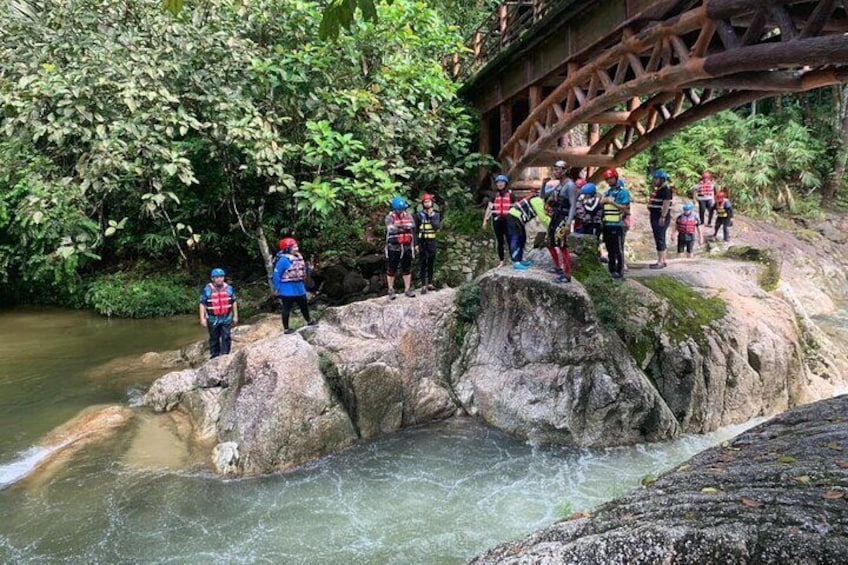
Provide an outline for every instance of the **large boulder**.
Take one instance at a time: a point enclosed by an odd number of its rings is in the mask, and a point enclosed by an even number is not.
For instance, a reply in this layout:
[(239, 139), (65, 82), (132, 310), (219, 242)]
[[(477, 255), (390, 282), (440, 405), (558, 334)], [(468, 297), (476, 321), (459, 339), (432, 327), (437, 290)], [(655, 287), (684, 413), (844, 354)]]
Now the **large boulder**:
[(655, 388), (636, 365), (621, 341), (612, 333), (604, 331), (595, 313), (592, 301), (580, 283), (557, 285), (539, 271), (516, 272), (507, 268), (486, 273), (480, 280), (480, 308), (475, 327), (466, 335), (463, 355), (457, 363), (455, 390), (464, 408), (494, 426), (530, 440), (591, 446), (621, 445), (641, 441), (658, 441), (674, 437), (678, 431), (677, 423)]
[(842, 446), (848, 445), (848, 395), (793, 409), (721, 446), (705, 451), (651, 485), (605, 505), (591, 514), (583, 513), (520, 540), (491, 549), (471, 562), (479, 564), (558, 563), (587, 564), (627, 563), (635, 565), (661, 563), (688, 563), (706, 565), (758, 563), (848, 563), (848, 512), (846, 508), (848, 492), (848, 466)]

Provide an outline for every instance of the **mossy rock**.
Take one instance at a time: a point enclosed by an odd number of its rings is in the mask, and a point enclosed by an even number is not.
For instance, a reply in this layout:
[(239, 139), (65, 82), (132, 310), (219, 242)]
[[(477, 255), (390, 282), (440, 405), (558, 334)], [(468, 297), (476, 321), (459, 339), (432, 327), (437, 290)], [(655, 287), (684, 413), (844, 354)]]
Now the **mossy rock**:
[(782, 266), (782, 257), (779, 251), (770, 248), (764, 249), (745, 246), (738, 246), (730, 248), (726, 251), (725, 256), (734, 259), (755, 262), (762, 264), (763, 268), (758, 278), (758, 283), (760, 287), (767, 291), (772, 291), (776, 289), (780, 280), (780, 274)]
[(657, 276), (644, 279), (639, 282), (660, 296), (668, 301), (670, 307), (663, 328), (674, 341), (681, 342), (691, 337), (699, 344), (703, 342), (704, 336), (704, 327), (724, 318), (727, 313), (727, 304), (719, 297), (706, 297), (695, 291), (689, 286), (669, 276)]

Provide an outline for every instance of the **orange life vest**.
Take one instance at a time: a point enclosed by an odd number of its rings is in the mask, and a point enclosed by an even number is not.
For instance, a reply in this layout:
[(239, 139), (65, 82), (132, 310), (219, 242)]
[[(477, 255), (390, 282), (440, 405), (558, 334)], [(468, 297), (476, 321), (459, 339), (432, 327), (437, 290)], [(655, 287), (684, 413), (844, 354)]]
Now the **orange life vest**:
[(387, 242), (391, 244), (404, 245), (410, 245), (413, 240), (414, 220), (407, 212), (394, 212), (390, 214), (391, 229), (387, 233)]
[(509, 213), (512, 202), (512, 195), (510, 191), (505, 191), (502, 195), (499, 191), (496, 195), (493, 202), (493, 212), (496, 217), (501, 218), (505, 218)]
[(229, 315), (233, 307), (233, 303), (229, 285), (225, 283), (219, 288), (210, 282), (208, 285), (209, 292), (209, 296), (206, 302), (206, 306), (207, 314), (218, 317), (223, 317)]
[(291, 265), (281, 276), (281, 282), (296, 282), (303, 281), (305, 278), (306, 269), (305, 262), (301, 257), (289, 254), (282, 255), (290, 261)]
[(688, 215), (682, 214), (677, 218), (676, 222), (677, 232), (681, 234), (691, 235), (695, 233), (698, 220), (693, 213)]
[(697, 186), (697, 196), (699, 200), (712, 200), (714, 196), (715, 190), (713, 182), (706, 182), (700, 181)]

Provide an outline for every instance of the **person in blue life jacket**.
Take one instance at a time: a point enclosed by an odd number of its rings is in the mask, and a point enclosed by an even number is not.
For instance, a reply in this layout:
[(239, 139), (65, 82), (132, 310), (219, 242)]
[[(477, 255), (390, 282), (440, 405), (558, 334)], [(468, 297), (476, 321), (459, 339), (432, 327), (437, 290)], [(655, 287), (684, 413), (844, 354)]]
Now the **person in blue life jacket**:
[(703, 242), (700, 226), (701, 223), (698, 216), (694, 212), (694, 206), (691, 202), (683, 205), (682, 212), (677, 218), (675, 223), (677, 234), (677, 250), (678, 254), (685, 252), (687, 258), (692, 258), (694, 244), (696, 237), (699, 245)]
[(614, 169), (609, 169), (604, 175), (609, 187), (601, 201), (603, 207), (602, 230), (603, 241), (607, 251), (608, 269), (613, 279), (623, 279), (624, 261), (625, 218), (630, 215), (630, 193), (625, 188)]
[(238, 307), (234, 288), (225, 282), (226, 272), (220, 268), (214, 268), (210, 274), (211, 282), (206, 285), (201, 292), (199, 304), (199, 312), (200, 324), (208, 329), (209, 339), (210, 358), (229, 354), (231, 347), (231, 326), (238, 323)]
[(671, 222), (671, 208), (673, 193), (669, 185), (669, 176), (664, 170), (658, 169), (652, 174), (654, 189), (649, 198), (647, 206), (649, 211), (650, 223), (654, 239), (657, 256), (657, 262), (648, 266), (652, 269), (661, 269), (667, 267), (667, 232)]
[(298, 242), (292, 238), (288, 237), (280, 240), (273, 276), (273, 284), (276, 295), (281, 301), (281, 312), (283, 328), (286, 334), (294, 333), (289, 324), (290, 320), (290, 315), (294, 305), (297, 304), (305, 321), (309, 327), (318, 324), (311, 317), (308, 305), (305, 278), (311, 269), (300, 253)]
[(406, 211), (409, 207), (405, 199), (395, 195), (391, 202), (392, 211), (385, 217), (386, 233), (386, 242), (385, 249), (388, 296), (391, 301), (397, 297), (394, 289), (396, 274), (400, 270), (404, 284), (404, 294), (408, 297), (416, 297), (411, 287), (411, 268), (415, 253), (414, 235), (415, 229), (414, 218)]
[(524, 250), (526, 243), (526, 223), (536, 217), (544, 227), (548, 228), (551, 220), (545, 209), (545, 203), (538, 194), (538, 190), (534, 190), (529, 197), (523, 199), (513, 204), (509, 211), (507, 222), (508, 237), (511, 257), (514, 270), (528, 270), (531, 262), (523, 259)]
[(494, 177), (496, 190), (491, 201), (485, 209), (481, 228), (486, 229), (487, 222), (491, 217), (499, 261), (498, 267), (502, 267), (505, 259), (505, 248), (508, 249), (507, 221), (510, 208), (514, 202), (514, 197), (512, 192), (508, 189), (509, 179), (506, 175), (500, 174)]
[(441, 214), (434, 209), (434, 196), (425, 193), (421, 199), (422, 209), (416, 212), (414, 219), (419, 251), (420, 263), (421, 294), (425, 294), (430, 290), (436, 290), (433, 282), (434, 278), (435, 260), (437, 248), (436, 232), (441, 228)]

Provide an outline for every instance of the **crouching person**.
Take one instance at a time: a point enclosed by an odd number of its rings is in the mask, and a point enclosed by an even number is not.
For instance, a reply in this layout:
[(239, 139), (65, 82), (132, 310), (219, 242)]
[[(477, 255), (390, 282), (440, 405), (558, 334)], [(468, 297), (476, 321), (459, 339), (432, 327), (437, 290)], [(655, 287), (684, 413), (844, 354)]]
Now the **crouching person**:
[(292, 238), (284, 238), (279, 243), (280, 252), (278, 254), (273, 276), (274, 286), (276, 293), (281, 300), (282, 316), (282, 322), (285, 334), (290, 334), (295, 331), (289, 327), (290, 315), (294, 305), (297, 304), (307, 325), (312, 326), (318, 324), (311, 318), (308, 305), (306, 289), (304, 281), (309, 269), (299, 250), (298, 242)]

